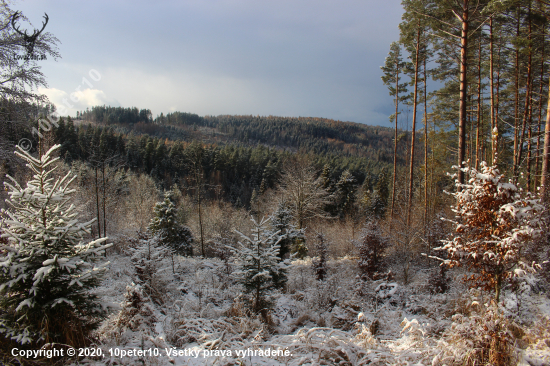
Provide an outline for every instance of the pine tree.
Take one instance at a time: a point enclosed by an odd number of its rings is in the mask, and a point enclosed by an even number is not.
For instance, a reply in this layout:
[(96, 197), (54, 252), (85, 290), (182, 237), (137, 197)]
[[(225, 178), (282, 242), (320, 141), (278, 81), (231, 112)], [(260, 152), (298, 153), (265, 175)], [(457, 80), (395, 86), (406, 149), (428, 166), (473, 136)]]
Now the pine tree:
[(280, 248), (279, 243), (282, 237), (277, 232), (273, 233), (266, 229), (267, 220), (262, 220), (259, 224), (251, 217), (254, 226), (251, 237), (245, 235), (239, 232), (244, 242), (239, 241), (239, 248), (231, 248), (238, 269), (232, 274), (242, 286), (247, 297), (248, 304), (251, 310), (255, 313), (261, 313), (264, 318), (267, 316), (267, 312), (273, 305), (268, 295), (277, 287), (273, 277), (276, 276), (280, 282), (286, 282), (286, 273), (288, 266), (288, 260), (280, 261), (278, 256)]
[(291, 253), (294, 257), (298, 259), (302, 259), (306, 257), (308, 254), (308, 249), (306, 245), (305, 237), (297, 237), (293, 242), (291, 248)]
[(161, 242), (175, 250), (178, 254), (191, 256), (193, 250), (192, 246), (193, 238), (192, 234), (189, 228), (180, 224), (177, 218), (177, 210), (175, 205), (171, 199), (171, 191), (165, 193), (165, 197), (163, 201), (156, 204), (154, 208), (154, 217), (151, 222), (149, 229), (153, 235), (158, 235)]
[[(385, 64), (381, 68), (384, 73), (382, 77), (383, 82), (387, 85), (391, 96), (394, 96), (395, 106), (395, 114), (389, 117), (395, 121), (394, 140), (393, 180), (392, 191), (391, 216), (393, 217), (396, 190), (397, 168), (397, 155), (398, 133), (399, 102), (405, 100), (407, 91), (405, 83), (400, 83), (401, 79), (400, 75), (403, 71), (405, 66), (401, 54), (401, 45), (397, 42), (393, 42), (390, 46), (390, 51), (385, 61)], [(401, 97), (399, 93), (403, 93)]]
[(55, 342), (80, 346), (86, 345), (85, 332), (92, 329), (105, 311), (96, 297), (90, 290), (98, 286), (108, 263), (99, 263), (100, 257), (109, 246), (104, 244), (107, 238), (86, 242), (85, 237), (90, 236), (92, 221), (81, 223), (76, 219), (77, 215), (75, 207), (71, 202), (71, 196), (76, 190), (68, 188), (75, 178), (70, 172), (62, 178), (54, 180), (51, 176), (56, 167), (51, 167), (58, 159), (51, 156), (61, 145), (55, 145), (39, 158), (35, 158), (19, 147), (15, 154), (27, 162), (34, 175), (24, 188), (10, 176), (11, 183), (5, 183), (9, 196), (6, 202), (9, 208), (2, 211), (5, 226), (3, 237), (9, 241), (0, 252), (0, 332), (6, 337), (23, 344), (30, 343), (36, 345), (42, 342)]

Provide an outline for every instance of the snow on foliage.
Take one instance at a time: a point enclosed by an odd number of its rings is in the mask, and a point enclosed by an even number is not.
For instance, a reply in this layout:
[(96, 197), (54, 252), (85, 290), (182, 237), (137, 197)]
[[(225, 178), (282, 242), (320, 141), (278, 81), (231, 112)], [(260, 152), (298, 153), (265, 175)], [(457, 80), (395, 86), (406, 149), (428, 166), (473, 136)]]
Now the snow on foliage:
[[(355, 259), (345, 258), (330, 260), (325, 281), (318, 282), (312, 269), (311, 258), (292, 261), (287, 271), (289, 280), (285, 292), (271, 292), (273, 303), (267, 324), (261, 317), (247, 311), (243, 296), (235, 296), (242, 290), (241, 283), (226, 283), (219, 278), (218, 273), (225, 263), (217, 258), (181, 257), (177, 256), (177, 276), (171, 276), (171, 271), (162, 272), (163, 281), (173, 281), (166, 285), (166, 301), (162, 305), (152, 302), (141, 286), (130, 286), (141, 294), (140, 306), (133, 306), (127, 295), (121, 299), (123, 311), (105, 321), (102, 338), (104, 353), (108, 354), (109, 347), (123, 349), (158, 347), (161, 353), (160, 357), (141, 360), (137, 357), (115, 358), (95, 361), (97, 366), (106, 364), (185, 365), (324, 365), (342, 364), (355, 365), (460, 365), (473, 354), (470, 345), (484, 345), (490, 334), (481, 332), (485, 325), (494, 330), (495, 322), (483, 323), (487, 310), (483, 303), (488, 299), (473, 290), (468, 291), (461, 282), (453, 282), (446, 293), (433, 295), (423, 290), (422, 283), (427, 280), (419, 275), (408, 285), (400, 285), (391, 296), (380, 300), (377, 307), (354, 294), (354, 280), (359, 271)], [(548, 359), (549, 350), (545, 342), (550, 334), (543, 322), (528, 335), (531, 339), (523, 357), (534, 365)], [(537, 308), (547, 306), (547, 297), (530, 294), (533, 301), (522, 303), (538, 315)], [(117, 272), (126, 273), (134, 270), (131, 261), (120, 256), (115, 258)], [(390, 281), (373, 281), (372, 293), (379, 286), (380, 295), (387, 294), (396, 287)], [(289, 352), (289, 355), (265, 355), (266, 350)], [(509, 321), (502, 331), (520, 332)], [(110, 290), (119, 298), (123, 293), (118, 285)], [(128, 281), (128, 277), (120, 276), (120, 282)], [(187, 356), (173, 354), (186, 352)]]
[(232, 248), (237, 268), (232, 274), (243, 287), (244, 291), (248, 298), (250, 308), (255, 314), (261, 311), (264, 316), (267, 310), (273, 306), (268, 296), (278, 284), (286, 282), (286, 272), (288, 265), (288, 260), (280, 261), (279, 255), (281, 237), (277, 231), (273, 233), (266, 229), (267, 220), (263, 220), (259, 223), (252, 217), (253, 226), (251, 238), (239, 232), (243, 240), (239, 242), (239, 248)]
[(178, 222), (177, 215), (177, 210), (175, 205), (171, 199), (172, 192), (166, 192), (163, 202), (157, 202), (154, 208), (154, 216), (149, 226), (149, 229), (153, 235), (157, 235), (160, 239), (162, 243), (171, 247), (179, 254), (184, 255), (192, 255), (192, 247), (193, 237), (190, 229)]
[(136, 275), (136, 282), (142, 286), (145, 293), (155, 301), (162, 302), (163, 294), (159, 290), (165, 287), (161, 275), (163, 272), (168, 270), (167, 259), (172, 252), (169, 248), (161, 244), (161, 239), (157, 236), (151, 237), (145, 233), (138, 233), (138, 237), (131, 242), (128, 248), (128, 252), (131, 256), (130, 258), (135, 267)]
[[(98, 286), (107, 268), (108, 263), (100, 263), (100, 259), (110, 244), (105, 245), (106, 238), (89, 241), (84, 239), (90, 235), (92, 221), (82, 223), (78, 221), (75, 207), (71, 202), (71, 196), (75, 191), (69, 188), (75, 177), (70, 172), (58, 180), (50, 177), (57, 167), (51, 165), (57, 161), (52, 155), (61, 145), (55, 145), (39, 158), (35, 158), (18, 146), (17, 155), (27, 162), (26, 166), (35, 174), (24, 188), (16, 180), (9, 176), (11, 183), (5, 183), (9, 197), (6, 201), (9, 209), (1, 211), (5, 226), (3, 236), (9, 242), (0, 249), (0, 332), (21, 344), (56, 341), (64, 343), (84, 328), (90, 327), (106, 312), (90, 290)], [(54, 324), (49, 324), (48, 319), (60, 319)]]
[(465, 184), (456, 183), (457, 192), (452, 194), (456, 199), (456, 205), (452, 208), (456, 215), (456, 221), (452, 221), (456, 229), (456, 233), (452, 238), (442, 241), (444, 245), (436, 249), (446, 251), (448, 256), (444, 263), (450, 267), (465, 265), (473, 272), (469, 279), (473, 287), (480, 286), (488, 290), (494, 289), (496, 302), (498, 302), (502, 285), (515, 275), (517, 267), (527, 271), (533, 271), (537, 265), (522, 263), (522, 251), (528, 243), (540, 234), (541, 215), (543, 207), (539, 199), (529, 194), (524, 194), (512, 183), (506, 182), (495, 166), (491, 167), (482, 161), (480, 172), (473, 167), (461, 168), (469, 179)]
[(361, 272), (361, 280), (376, 280), (382, 277), (382, 275), (387, 266), (384, 257), (384, 251), (386, 248), (386, 240), (382, 235), (378, 227), (377, 223), (373, 221), (369, 221), (364, 225), (359, 241), (355, 243), (359, 253), (358, 265)]
[(271, 227), (271, 233), (278, 233), (280, 249), (278, 254), (280, 258), (285, 258), (289, 252), (293, 254), (297, 257), (302, 258), (307, 255), (307, 247), (304, 245), (305, 241), (305, 229), (298, 229), (291, 223), (293, 219), (292, 212), (286, 203), (283, 201), (278, 204), (277, 208), (268, 220)]

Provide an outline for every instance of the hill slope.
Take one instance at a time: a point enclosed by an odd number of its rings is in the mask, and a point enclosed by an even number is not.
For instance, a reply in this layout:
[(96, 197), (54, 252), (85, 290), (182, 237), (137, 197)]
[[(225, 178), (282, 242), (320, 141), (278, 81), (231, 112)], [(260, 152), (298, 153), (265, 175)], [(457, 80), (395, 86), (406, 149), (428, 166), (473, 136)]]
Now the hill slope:
[[(130, 108), (98, 106), (78, 114), (77, 119), (113, 127), (124, 133), (148, 134), (152, 136), (174, 140), (199, 140), (205, 143), (222, 144), (238, 143), (250, 146), (259, 144), (280, 149), (323, 155), (328, 154), (332, 155), (361, 157), (381, 163), (393, 163), (393, 129), (385, 127), (364, 125), (359, 123), (335, 121), (330, 119), (311, 117), (287, 117), (240, 115), (200, 116), (195, 114), (178, 112), (161, 115), (153, 119), (149, 110)], [(400, 146), (399, 156), (404, 157), (405, 146)]]

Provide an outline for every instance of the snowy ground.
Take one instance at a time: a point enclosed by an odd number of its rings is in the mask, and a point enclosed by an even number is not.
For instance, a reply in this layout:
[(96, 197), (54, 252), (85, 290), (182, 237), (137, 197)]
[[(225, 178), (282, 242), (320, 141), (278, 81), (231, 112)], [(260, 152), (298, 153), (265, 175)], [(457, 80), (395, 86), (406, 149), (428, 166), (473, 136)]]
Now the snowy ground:
[[(352, 257), (329, 261), (329, 278), (323, 282), (315, 281), (311, 267), (311, 260), (294, 260), (290, 269), (287, 292), (274, 294), (275, 307), (267, 324), (254, 317), (246, 317), (240, 298), (240, 289), (227, 274), (232, 270), (220, 260), (176, 257), (173, 272), (170, 258), (165, 258), (150, 284), (138, 284), (135, 266), (127, 254), (111, 254), (110, 274), (99, 291), (106, 303), (120, 304), (98, 331), (103, 358), (82, 360), (80, 364), (103, 365), (349, 365), (462, 365), (472, 355), (482, 336), (481, 328), (491, 326), (491, 316), (484, 306), (489, 297), (467, 289), (457, 280), (447, 293), (432, 295), (427, 289), (428, 271), (418, 271), (408, 286), (380, 280), (369, 284), (369, 296), (357, 296), (355, 290), (357, 262)], [(535, 286), (526, 286), (520, 294), (506, 294), (505, 299), (508, 323), (516, 327), (514, 351), (520, 365), (550, 365), (550, 303), (547, 296)], [(147, 356), (130, 354), (144, 350)]]

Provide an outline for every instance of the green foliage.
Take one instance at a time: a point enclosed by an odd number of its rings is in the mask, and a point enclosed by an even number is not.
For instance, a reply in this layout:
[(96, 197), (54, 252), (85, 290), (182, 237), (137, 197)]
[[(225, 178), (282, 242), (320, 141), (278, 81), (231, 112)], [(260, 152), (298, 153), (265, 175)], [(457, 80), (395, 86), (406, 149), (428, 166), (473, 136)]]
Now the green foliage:
[(152, 122), (152, 112), (148, 109), (143, 109), (139, 110), (135, 107), (130, 108), (116, 107), (112, 107), (103, 105), (105, 106), (95, 106), (80, 113), (79, 116), (82, 119), (98, 123), (111, 124), (121, 123), (132, 124), (141, 122), (146, 123)]
[(390, 192), (390, 175), (383, 169), (378, 176), (375, 184), (366, 180), (363, 189), (363, 194), (362, 203), (368, 217), (373, 217), (377, 219), (381, 218), (385, 215), (388, 203)]
[(286, 275), (288, 264), (288, 260), (280, 261), (278, 256), (280, 247), (279, 242), (281, 238), (277, 232), (271, 232), (266, 228), (267, 220), (264, 220), (258, 223), (252, 217), (253, 225), (252, 234), (250, 237), (238, 232), (244, 241), (239, 242), (239, 248), (232, 248), (238, 268), (233, 274), (243, 286), (244, 295), (247, 295), (247, 301), (250, 308), (254, 313), (261, 313), (265, 320), (268, 310), (274, 305), (269, 296), (275, 288), (284, 286), (287, 279)]
[(358, 267), (361, 273), (361, 280), (378, 280), (387, 267), (384, 251), (386, 250), (387, 244), (385, 243), (386, 239), (381, 235), (378, 225), (375, 221), (369, 221), (364, 225), (359, 242), (355, 243), (359, 253)]
[(288, 253), (290, 252), (294, 242), (304, 238), (304, 230), (299, 230), (291, 223), (293, 218), (291, 210), (285, 202), (280, 202), (276, 210), (269, 219), (269, 223), (271, 227), (272, 233), (278, 233), (280, 250), (279, 251), (279, 257), (282, 259), (286, 258)]
[(401, 51), (401, 45), (397, 42), (392, 42), (390, 46), (390, 52), (386, 58), (385, 63), (381, 68), (384, 74), (382, 78), (383, 83), (388, 87), (390, 96), (400, 96), (396, 102), (403, 101), (406, 96), (407, 90), (407, 83), (401, 83), (402, 77), (399, 75), (403, 73), (405, 67), (405, 63), (402, 58)]
[(336, 198), (339, 215), (340, 217), (344, 217), (345, 215), (353, 212), (355, 202), (355, 198), (357, 186), (357, 182), (354, 176), (350, 172), (349, 170), (345, 170), (340, 177), (338, 181), (335, 186), (336, 192)]
[(58, 158), (51, 158), (51, 154), (61, 146), (55, 145), (38, 159), (20, 148), (15, 154), (27, 162), (34, 175), (24, 188), (8, 175), (12, 183), (5, 183), (9, 196), (6, 202), (10, 209), (1, 211), (5, 225), (3, 237), (9, 241), (0, 254), (0, 333), (22, 344), (30, 343), (37, 346), (42, 342), (54, 342), (84, 347), (88, 342), (86, 332), (93, 328), (105, 313), (97, 297), (89, 291), (98, 286), (108, 263), (99, 263), (105, 249), (111, 245), (103, 245), (107, 238), (86, 242), (85, 238), (89, 237), (93, 220), (85, 223), (78, 222), (75, 206), (71, 202), (71, 196), (75, 191), (69, 187), (75, 177), (70, 173), (54, 181), (51, 173), (57, 168), (51, 166)]
[(315, 247), (318, 257), (312, 260), (312, 264), (313, 270), (318, 281), (324, 281), (328, 271), (327, 265), (328, 255), (328, 245), (326, 241), (325, 235), (319, 232), (316, 239)]
[(188, 256), (192, 255), (193, 250), (192, 246), (193, 238), (191, 231), (185, 226), (181, 225), (178, 221), (178, 215), (176, 207), (171, 198), (171, 191), (165, 193), (165, 196), (163, 201), (156, 204), (154, 208), (154, 216), (149, 226), (149, 229), (153, 235), (158, 235), (161, 243), (170, 247), (179, 254)]
[(306, 245), (306, 241), (304, 237), (299, 237), (301, 238), (297, 238), (292, 242), (291, 249), (291, 253), (294, 257), (298, 259), (302, 259), (306, 257), (308, 254), (308, 249)]

